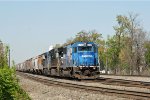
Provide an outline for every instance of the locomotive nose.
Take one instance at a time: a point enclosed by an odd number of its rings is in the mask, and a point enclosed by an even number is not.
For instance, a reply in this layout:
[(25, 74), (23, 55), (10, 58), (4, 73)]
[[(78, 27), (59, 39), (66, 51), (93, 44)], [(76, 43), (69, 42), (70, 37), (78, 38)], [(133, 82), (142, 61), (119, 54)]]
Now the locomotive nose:
[(92, 53), (84, 53), (80, 54), (80, 65), (83, 66), (93, 66), (94, 64), (94, 54)]

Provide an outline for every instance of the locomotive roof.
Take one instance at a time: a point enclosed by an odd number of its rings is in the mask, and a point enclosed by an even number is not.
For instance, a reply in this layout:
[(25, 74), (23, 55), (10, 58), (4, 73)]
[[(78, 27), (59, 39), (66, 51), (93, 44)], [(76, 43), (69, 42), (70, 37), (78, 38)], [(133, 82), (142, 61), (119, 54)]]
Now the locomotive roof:
[(84, 43), (88, 44), (92, 44), (93, 47), (93, 45), (97, 47), (97, 45), (93, 42), (74, 42), (76, 43), (72, 44), (72, 47), (76, 47), (80, 45), (78, 44), (86, 44)]

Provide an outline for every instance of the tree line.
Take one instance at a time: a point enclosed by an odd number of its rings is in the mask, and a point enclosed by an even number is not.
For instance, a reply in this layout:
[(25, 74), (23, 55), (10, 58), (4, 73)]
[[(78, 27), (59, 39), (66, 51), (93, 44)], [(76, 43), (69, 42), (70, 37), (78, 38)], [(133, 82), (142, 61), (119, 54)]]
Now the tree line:
[[(147, 38), (146, 37), (148, 36), (148, 32), (144, 31), (143, 27), (140, 24), (137, 19), (139, 15), (130, 13), (128, 16), (118, 15), (116, 18), (118, 25), (114, 26), (115, 34), (115, 35), (109, 38), (108, 39), (106, 42), (107, 49), (106, 56), (108, 59), (108, 64), (110, 68), (111, 69), (115, 72), (113, 73), (135, 75), (148, 74), (149, 76), (150, 59), (149, 61), (150, 54), (148, 46), (150, 45), (150, 40)], [(145, 72), (144, 74), (144, 71), (148, 71), (147, 73)]]
[[(103, 69), (107, 72), (114, 74), (125, 75), (150, 75), (150, 38), (148, 38), (148, 34), (150, 34), (144, 30), (143, 27), (138, 20), (138, 16), (137, 14), (129, 13), (128, 16), (122, 15), (120, 15), (116, 16), (117, 26), (116, 24), (113, 28), (115, 31), (115, 35), (111, 36), (108, 36), (107, 40), (104, 40), (102, 37), (102, 33), (98, 33), (96, 30), (88, 31), (81, 31), (73, 38), (68, 39), (63, 45), (67, 45), (73, 43), (77, 41), (82, 41), (89, 42), (87, 41), (95, 42), (99, 47), (99, 55), (101, 70), (103, 70)], [(62, 46), (58, 44), (54, 47), (57, 47)]]

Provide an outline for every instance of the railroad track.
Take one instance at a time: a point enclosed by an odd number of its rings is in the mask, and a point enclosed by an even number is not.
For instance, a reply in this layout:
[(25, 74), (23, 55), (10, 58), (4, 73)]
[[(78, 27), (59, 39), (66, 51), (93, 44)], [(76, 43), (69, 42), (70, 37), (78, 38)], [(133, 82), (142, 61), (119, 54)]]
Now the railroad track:
[(120, 96), (130, 98), (136, 99), (149, 100), (150, 98), (150, 92), (142, 92), (127, 90), (115, 89), (102, 87), (94, 86), (83, 85), (75, 83), (64, 82), (53, 79), (49, 79), (41, 77), (40, 77), (37, 75), (26, 74), (18, 72), (17, 74), (30, 79), (40, 82), (47, 85), (54, 85), (66, 87), (79, 89), (83, 89), (87, 91), (87, 90), (89, 91), (93, 91), (102, 93), (106, 94), (115, 95), (113, 94)]
[(113, 85), (117, 85), (118, 86), (119, 85), (120, 86), (133, 87), (145, 88), (150, 89), (150, 82), (138, 81), (128, 80), (120, 79), (106, 78), (101, 77), (96, 80), (93, 81), (97, 82), (101, 82), (102, 84)]
[(108, 74), (102, 74), (100, 75), (111, 76), (121, 76), (134, 77), (142, 77), (140, 78), (145, 77), (143, 78), (148, 77), (149, 79), (150, 75), (120, 75)]

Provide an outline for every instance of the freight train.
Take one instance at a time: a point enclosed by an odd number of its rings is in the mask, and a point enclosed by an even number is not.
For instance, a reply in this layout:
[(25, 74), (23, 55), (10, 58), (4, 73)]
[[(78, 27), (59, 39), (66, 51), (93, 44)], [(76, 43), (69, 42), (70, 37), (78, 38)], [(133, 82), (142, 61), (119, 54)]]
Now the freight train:
[(98, 47), (95, 43), (91, 42), (75, 42), (75, 43), (65, 46), (57, 48), (55, 48), (49, 51), (32, 58), (29, 59), (23, 62), (16, 65), (16, 70), (20, 71), (33, 73), (38, 74), (55, 76), (64, 77), (68, 77), (80, 79), (94, 79), (98, 77), (99, 77), (99, 62), (98, 51)]

